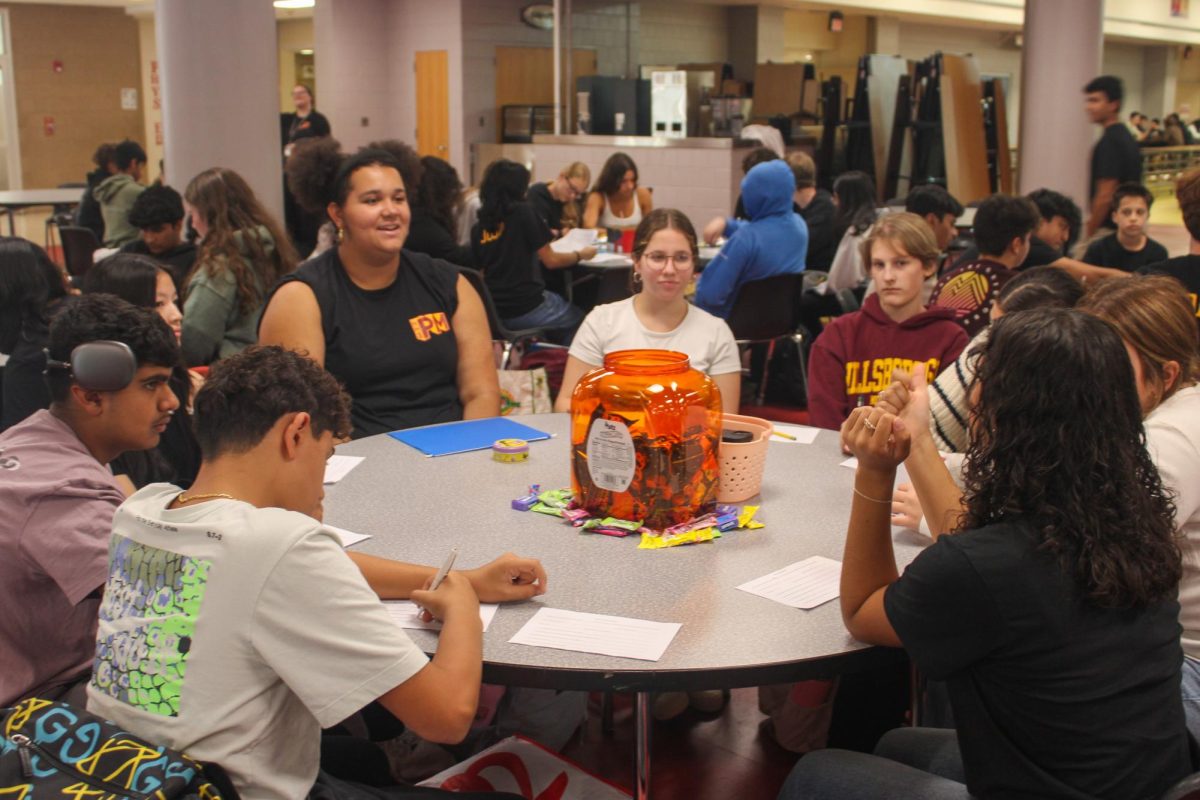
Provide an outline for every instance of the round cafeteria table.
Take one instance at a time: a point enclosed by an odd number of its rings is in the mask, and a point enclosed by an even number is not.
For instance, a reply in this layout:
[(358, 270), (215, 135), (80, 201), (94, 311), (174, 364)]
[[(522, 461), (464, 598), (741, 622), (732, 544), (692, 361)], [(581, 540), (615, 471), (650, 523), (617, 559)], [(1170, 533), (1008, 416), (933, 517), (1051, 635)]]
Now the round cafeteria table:
[[(822, 430), (812, 445), (772, 441), (760, 497), (755, 500), (764, 529), (731, 532), (711, 543), (658, 550), (638, 550), (636, 535), (622, 539), (581, 533), (559, 518), (511, 509), (510, 501), (525, 494), (530, 483), (553, 489), (570, 485), (568, 414), (545, 414), (518, 418), (521, 422), (554, 435), (550, 440), (531, 443), (529, 460), (514, 464), (495, 462), (488, 450), (431, 458), (384, 434), (339, 446), (339, 454), (365, 456), (365, 460), (326, 493), (324, 518), (331, 524), (373, 536), (355, 548), (371, 554), (417, 563), (440, 565), (451, 547), (459, 547), (458, 568), (475, 567), (506, 551), (539, 558), (548, 572), (548, 593), (532, 601), (502, 606), (484, 635), (484, 680), (494, 683), (566, 690), (637, 691), (637, 797), (649, 797), (649, 691), (744, 687), (785, 682), (865, 669), (901, 658), (899, 651), (862, 645), (846, 633), (836, 600), (805, 612), (739, 590), (734, 587), (814, 554), (841, 560), (854, 471), (838, 466), (844, 459), (836, 433)], [(509, 644), (509, 640), (541, 606), (683, 624), (659, 662)], [(923, 546), (920, 537), (899, 530), (893, 537), (899, 566), (907, 565)], [(417, 644), (430, 652), (437, 648), (435, 633), (409, 630)]]

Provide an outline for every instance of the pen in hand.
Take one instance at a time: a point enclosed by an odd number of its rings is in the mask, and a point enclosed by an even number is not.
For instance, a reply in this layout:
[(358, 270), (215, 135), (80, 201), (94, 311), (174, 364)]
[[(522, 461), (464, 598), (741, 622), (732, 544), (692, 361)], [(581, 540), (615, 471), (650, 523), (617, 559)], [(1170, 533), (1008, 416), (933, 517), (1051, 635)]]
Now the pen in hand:
[[(452, 548), (452, 549), (434, 577), (427, 590), (431, 592), (436, 590), (444, 580), (454, 565), (458, 552), (458, 548)], [(428, 614), (428, 610), (422, 608), (421, 611)]]

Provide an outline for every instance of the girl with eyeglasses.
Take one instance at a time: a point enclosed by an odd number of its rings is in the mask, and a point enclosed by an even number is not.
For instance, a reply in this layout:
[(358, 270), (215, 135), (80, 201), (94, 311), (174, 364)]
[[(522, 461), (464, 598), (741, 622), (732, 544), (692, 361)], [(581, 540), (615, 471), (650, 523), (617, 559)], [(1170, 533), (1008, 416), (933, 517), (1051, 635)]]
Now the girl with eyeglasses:
[(720, 391), (724, 411), (736, 414), (740, 398), (740, 361), (734, 337), (725, 321), (689, 304), (684, 295), (693, 277), (698, 253), (696, 232), (685, 214), (675, 209), (655, 209), (643, 218), (635, 233), (633, 279), (637, 292), (630, 298), (597, 307), (586, 317), (572, 342), (555, 411), (569, 411), (571, 394), (582, 375), (603, 363), (605, 354), (623, 349), (662, 349), (686, 353), (693, 367), (712, 376)]
[(535, 183), (528, 189), (527, 200), (537, 214), (557, 237), (570, 229), (580, 227), (581, 215), (580, 201), (586, 194), (590, 183), (591, 173), (587, 165), (581, 162), (573, 162), (564, 168), (555, 180)]

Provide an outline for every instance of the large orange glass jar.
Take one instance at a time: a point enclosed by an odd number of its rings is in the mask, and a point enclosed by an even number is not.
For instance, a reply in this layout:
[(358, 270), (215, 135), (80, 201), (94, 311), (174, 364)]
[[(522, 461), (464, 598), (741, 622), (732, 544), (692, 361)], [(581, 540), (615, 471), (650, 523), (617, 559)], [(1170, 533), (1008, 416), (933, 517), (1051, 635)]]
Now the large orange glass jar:
[(646, 527), (657, 531), (715, 509), (718, 479), (722, 408), (719, 389), (708, 376), (690, 367), (688, 356), (674, 351), (638, 349), (606, 354), (604, 365), (582, 376), (571, 399), (572, 485), (580, 505), (593, 514), (643, 522)]

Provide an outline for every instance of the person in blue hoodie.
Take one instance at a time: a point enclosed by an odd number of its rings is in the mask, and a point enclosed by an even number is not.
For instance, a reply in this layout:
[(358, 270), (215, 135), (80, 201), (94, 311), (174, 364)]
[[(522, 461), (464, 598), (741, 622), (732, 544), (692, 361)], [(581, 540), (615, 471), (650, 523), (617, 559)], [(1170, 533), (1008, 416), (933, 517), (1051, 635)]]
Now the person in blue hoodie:
[(742, 200), (750, 220), (727, 219), (725, 232), (728, 240), (700, 277), (694, 299), (695, 306), (722, 318), (729, 317), (741, 286), (745, 283), (778, 275), (802, 272), (805, 268), (809, 236), (805, 221), (792, 209), (795, 181), (790, 167), (782, 159), (762, 163), (752, 168), (741, 181)]

